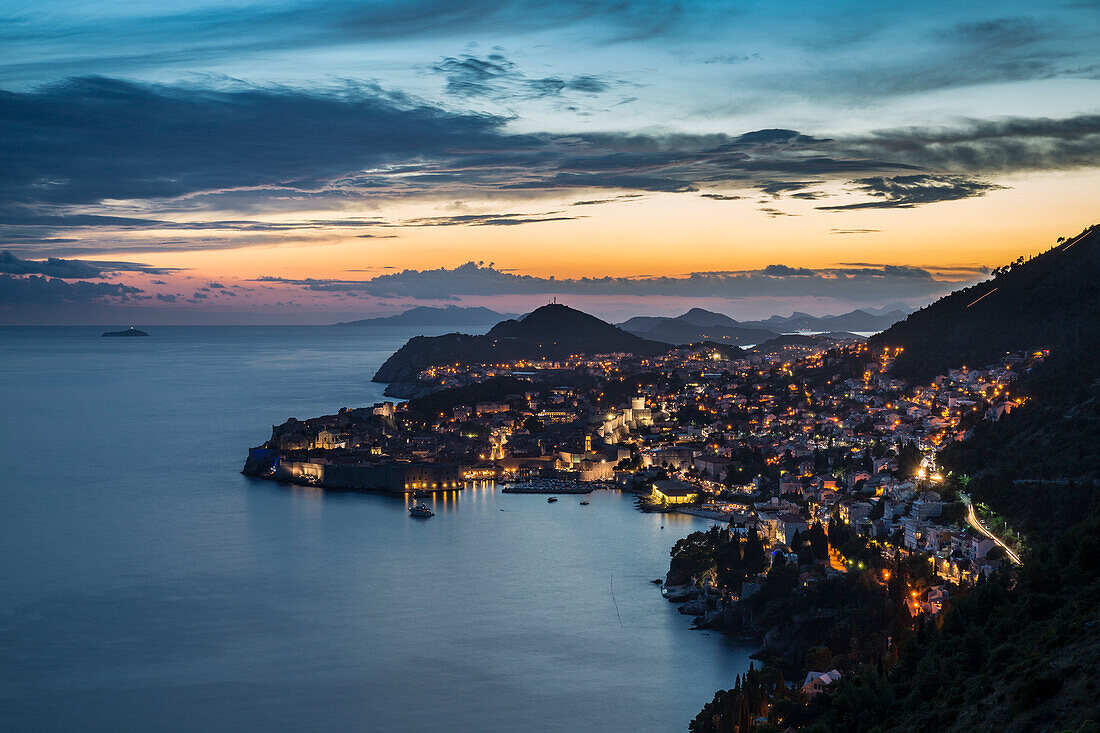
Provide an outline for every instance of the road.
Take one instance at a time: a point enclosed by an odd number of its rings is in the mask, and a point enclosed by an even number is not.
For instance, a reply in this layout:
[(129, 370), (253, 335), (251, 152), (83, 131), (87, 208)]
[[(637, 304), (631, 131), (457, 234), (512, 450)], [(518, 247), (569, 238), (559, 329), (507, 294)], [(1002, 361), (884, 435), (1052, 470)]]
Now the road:
[(986, 537), (990, 539), (997, 545), (1003, 549), (1014, 563), (1018, 565), (1022, 565), (1022, 561), (1018, 554), (1010, 548), (1001, 540), (992, 534), (981, 522), (976, 514), (973, 504), (968, 504), (968, 520), (971, 526), (973, 527)]

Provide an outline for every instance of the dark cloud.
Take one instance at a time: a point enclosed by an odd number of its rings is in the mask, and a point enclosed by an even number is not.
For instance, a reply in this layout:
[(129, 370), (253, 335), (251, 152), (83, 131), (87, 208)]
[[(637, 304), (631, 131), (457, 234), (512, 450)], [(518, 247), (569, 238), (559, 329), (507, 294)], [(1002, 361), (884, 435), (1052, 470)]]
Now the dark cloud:
[(131, 300), (144, 291), (138, 288), (116, 283), (77, 281), (73, 282), (36, 275), (21, 277), (0, 273), (0, 304), (31, 305), (69, 303), (74, 304), (87, 303), (120, 302)]
[[(0, 204), (80, 204), (112, 199), (143, 199), (171, 197), (227, 188), (266, 186), (287, 192), (339, 186), (339, 178), (353, 171), (454, 154), (457, 150), (499, 148), (501, 119), (480, 115), (449, 113), (368, 87), (351, 86), (329, 93), (244, 87), (222, 90), (146, 85), (93, 77), (79, 78), (26, 93), (0, 92), (0, 158), (20, 163), (0, 168)], [(534, 139), (508, 135), (509, 149), (518, 151), (536, 144)]]
[(994, 120), (969, 120), (950, 127), (912, 127), (878, 131), (869, 135), (838, 142), (838, 147), (852, 154), (900, 159), (929, 170), (950, 173), (985, 174), (1067, 169), (1100, 166), (1100, 115), (1094, 114), (1059, 119), (1039, 118), (1009, 118)]
[(744, 196), (726, 194), (708, 193), (703, 193), (699, 196), (713, 200), (724, 201), (741, 200), (745, 198)]
[[(1100, 65), (1095, 62), (1095, 23), (1068, 22), (1070, 17), (1047, 13), (1043, 18), (1033, 15), (952, 22), (927, 30), (907, 29), (904, 49), (891, 48), (872, 60), (863, 53), (846, 54), (811, 66), (809, 73), (792, 73), (788, 70), (762, 73), (757, 79), (759, 83), (781, 85), (788, 93), (795, 91), (813, 98), (859, 104), (896, 97), (974, 86), (1059, 78), (1096, 78)], [(807, 44), (812, 54), (830, 54), (839, 44), (837, 37), (827, 35), (813, 39)], [(857, 29), (850, 40), (865, 43), (871, 38)]]
[(36, 274), (62, 278), (93, 278), (100, 277), (101, 271), (99, 267), (77, 260), (67, 260), (55, 258), (50, 258), (44, 261), (24, 260), (17, 257), (9, 251), (0, 251), (0, 273), (19, 275)]
[(789, 266), (777, 264), (766, 266), (761, 272), (762, 274), (775, 277), (806, 276), (812, 276), (816, 274), (816, 271), (805, 268), (794, 268)]
[(1024, 47), (1051, 38), (1051, 33), (1036, 21), (1025, 17), (1010, 17), (984, 20), (957, 24), (946, 31), (942, 36), (949, 42), (957, 43), (983, 53), (998, 52)]
[(551, 294), (744, 298), (759, 296), (790, 297), (823, 297), (863, 300), (898, 298), (928, 298), (950, 290), (953, 283), (938, 280), (924, 268), (893, 265), (845, 268), (817, 269), (772, 265), (763, 270), (730, 272), (699, 272), (677, 277), (655, 277), (639, 278), (611, 277), (564, 279), (517, 274), (480, 262), (469, 262), (453, 269), (407, 270), (379, 275), (366, 280), (344, 280), (290, 279), (264, 276), (257, 281), (300, 287), (316, 292), (345, 293), (384, 298), (409, 298), (423, 300), (454, 300), (464, 296), (529, 295)]
[(757, 187), (764, 193), (774, 197), (779, 197), (783, 195), (789, 195), (798, 196), (806, 193), (804, 189), (821, 184), (821, 181), (772, 181)]
[[(363, 229), (403, 224), (379, 218), (354, 217), (272, 222), (215, 217), (220, 210), (288, 211), (306, 205), (337, 210), (368, 199), (475, 198), (504, 193), (537, 196), (547, 191), (697, 192), (722, 201), (734, 194), (714, 193), (715, 188), (759, 189), (770, 196), (814, 200), (826, 195), (814, 186), (846, 180), (874, 200), (824, 209), (898, 208), (978, 196), (997, 188), (982, 178), (999, 173), (1100, 165), (1100, 114), (1061, 119), (1014, 119), (962, 122), (946, 129), (902, 128), (837, 140), (778, 128), (728, 135), (578, 133), (574, 134), (511, 134), (504, 117), (449, 111), (363, 84), (318, 91), (230, 84), (204, 88), (142, 84), (91, 77), (24, 92), (0, 92), (0, 160), (16, 162), (0, 167), (0, 241), (21, 242), (16, 249), (46, 254), (203, 249), (269, 243), (296, 231), (309, 236), (339, 228), (374, 237)], [(418, 224), (514, 225), (550, 221), (548, 216), (505, 212), (468, 218), (442, 217)], [(113, 201), (139, 198), (158, 218), (119, 217)], [(148, 233), (104, 240), (55, 236), (78, 229)], [(168, 237), (158, 231), (211, 232), (210, 237)], [(773, 217), (783, 212), (767, 204), (764, 213)], [(243, 236), (216, 236), (223, 230)]]
[(623, 189), (656, 192), (676, 193), (696, 191), (695, 183), (670, 177), (620, 173), (557, 173), (540, 180), (504, 184), (499, 187), (504, 190), (566, 190), (603, 188), (608, 189)]
[(21, 259), (13, 253), (5, 250), (0, 252), (0, 273), (17, 274), (15, 275), (37, 274), (66, 279), (102, 277), (104, 273), (139, 272), (154, 274), (163, 274), (177, 271), (181, 268), (169, 268), (155, 267), (139, 263), (104, 261), (87, 261), (72, 259), (63, 259), (51, 257), (45, 260)]
[(876, 233), (882, 230), (866, 228), (856, 229), (842, 229), (834, 228), (830, 230), (830, 234), (859, 234)]
[(408, 227), (424, 227), (465, 225), (470, 226), (508, 226), (558, 221), (566, 221), (580, 219), (585, 217), (556, 215), (560, 212), (551, 212), (544, 214), (529, 215), (513, 214), (470, 214), (412, 219), (395, 223), (391, 226)]
[(501, 53), (497, 52), (484, 56), (465, 54), (459, 57), (445, 57), (430, 68), (446, 78), (445, 90), (449, 94), (460, 97), (486, 97), (504, 101), (516, 98), (556, 98), (571, 92), (588, 95), (602, 94), (617, 86), (622, 86), (622, 82), (589, 74), (564, 78), (554, 77), (532, 78), (525, 75), (516, 64)]
[(175, 303), (177, 300), (177, 296), (174, 294), (163, 294), (159, 293), (155, 295), (156, 300), (163, 302), (170, 303)]
[(877, 200), (848, 204), (816, 207), (820, 209), (831, 211), (878, 208), (912, 208), (919, 205), (964, 199), (985, 195), (989, 191), (1002, 189), (1003, 187), (983, 181), (956, 176), (911, 175), (912, 176), (878, 177), (861, 179), (852, 182), (859, 192), (873, 197)]
[(486, 58), (467, 55), (460, 58), (444, 58), (433, 66), (433, 70), (444, 75), (447, 79), (446, 86), (448, 93), (459, 96), (484, 96), (498, 91), (495, 82), (518, 74), (515, 65), (500, 54), (493, 54)]

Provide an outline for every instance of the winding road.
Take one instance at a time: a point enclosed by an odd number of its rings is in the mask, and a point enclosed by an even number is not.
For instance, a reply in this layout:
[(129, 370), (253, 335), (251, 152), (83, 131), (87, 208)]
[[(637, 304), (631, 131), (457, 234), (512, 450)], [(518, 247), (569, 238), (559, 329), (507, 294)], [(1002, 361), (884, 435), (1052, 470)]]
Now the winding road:
[(977, 516), (974, 507), (972, 503), (967, 502), (968, 506), (968, 523), (986, 537), (990, 539), (998, 546), (1004, 549), (1010, 559), (1017, 565), (1022, 565), (1022, 561), (1018, 554), (1010, 548), (1001, 540), (991, 533), (981, 522)]

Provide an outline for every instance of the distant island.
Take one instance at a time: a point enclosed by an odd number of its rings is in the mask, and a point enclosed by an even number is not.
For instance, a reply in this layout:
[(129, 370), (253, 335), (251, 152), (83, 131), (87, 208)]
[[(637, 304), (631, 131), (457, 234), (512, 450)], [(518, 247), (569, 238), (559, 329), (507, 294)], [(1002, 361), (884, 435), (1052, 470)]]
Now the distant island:
[(395, 315), (336, 323), (337, 326), (375, 327), (442, 326), (476, 328), (489, 327), (505, 319), (516, 317), (512, 314), (503, 314), (484, 307), (464, 307), (451, 305), (444, 307), (419, 306)]
[(148, 337), (149, 334), (131, 326), (130, 328), (120, 331), (109, 331), (102, 334), (103, 337)]

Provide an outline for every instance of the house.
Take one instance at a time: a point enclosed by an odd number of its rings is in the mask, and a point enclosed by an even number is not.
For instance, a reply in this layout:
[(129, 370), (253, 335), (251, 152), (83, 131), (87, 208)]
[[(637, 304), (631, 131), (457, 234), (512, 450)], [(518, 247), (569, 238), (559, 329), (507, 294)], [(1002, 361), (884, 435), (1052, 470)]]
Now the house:
[(779, 514), (776, 520), (776, 536), (779, 541), (789, 546), (792, 544), (793, 537), (797, 533), (803, 533), (807, 531), (808, 527), (806, 520), (800, 515), (787, 512)]
[(698, 490), (691, 486), (675, 480), (665, 480), (655, 482), (652, 494), (655, 501), (668, 504), (686, 504), (694, 502), (698, 497)]
[(943, 504), (939, 495), (935, 492), (930, 491), (924, 493), (914, 502), (913, 507), (918, 518), (925, 519), (941, 516)]
[(843, 501), (839, 508), (839, 515), (842, 521), (848, 524), (854, 524), (867, 517), (871, 514), (873, 507), (870, 503), (858, 501), (857, 502)]
[(722, 456), (711, 454), (706, 454), (695, 457), (694, 462), (695, 469), (704, 473), (705, 475), (719, 479), (727, 472), (730, 465), (729, 459)]
[(814, 697), (826, 688), (827, 686), (840, 679), (842, 675), (838, 670), (834, 669), (827, 672), (820, 672), (812, 671), (808, 672), (802, 687), (802, 692), (809, 697)]
[(849, 487), (854, 488), (860, 481), (867, 482), (872, 478), (872, 475), (866, 471), (856, 471), (849, 475), (848, 482)]
[(785, 477), (780, 480), (780, 494), (802, 494), (803, 488), (801, 481), (797, 478), (793, 477)]

